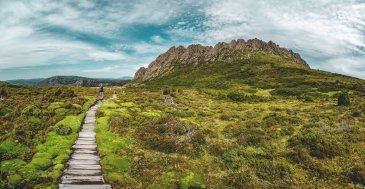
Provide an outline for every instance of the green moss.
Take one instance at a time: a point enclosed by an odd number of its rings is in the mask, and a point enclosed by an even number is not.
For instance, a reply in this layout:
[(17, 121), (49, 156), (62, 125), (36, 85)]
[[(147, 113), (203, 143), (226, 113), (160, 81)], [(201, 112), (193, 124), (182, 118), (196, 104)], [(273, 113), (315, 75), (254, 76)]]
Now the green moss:
[(86, 97), (87, 101), (82, 105), (82, 109), (86, 111), (87, 110), (95, 103), (96, 99), (96, 97)]
[(19, 159), (11, 159), (13, 160), (9, 160), (1, 161), (1, 172), (4, 173), (6, 172), (11, 174), (15, 173), (22, 167), (26, 164), (23, 160)]
[(103, 108), (110, 109), (114, 109), (119, 107), (121, 106), (113, 101), (110, 100), (103, 103)]
[(34, 129), (41, 129), (43, 127), (43, 123), (41, 119), (40, 118), (31, 116), (31, 117), (28, 118), (27, 123), (28, 125)]
[(59, 108), (55, 110), (55, 114), (58, 116), (62, 116), (66, 115), (67, 109), (63, 108)]
[(77, 104), (73, 104), (71, 105), (77, 109), (83, 109), (81, 105)]
[(129, 161), (119, 156), (115, 155), (108, 155), (105, 159), (101, 160), (101, 163), (104, 169), (115, 172), (123, 172), (127, 170), (129, 166)]
[(64, 105), (64, 102), (55, 102), (51, 103), (48, 107), (48, 109), (52, 110), (60, 108)]
[(131, 108), (132, 107), (136, 105), (132, 102), (123, 102), (125, 103), (121, 103), (120, 106), (125, 107)]
[(194, 173), (190, 171), (186, 171), (185, 175), (184, 176), (181, 180), (181, 187), (182, 189), (197, 188), (206, 188), (206, 186), (205, 182), (202, 177), (198, 174)]
[(9, 185), (14, 186), (19, 186), (21, 184), (22, 180), (23, 180), (21, 176), (17, 174), (13, 174), (15, 175), (10, 175), (8, 178)]
[(52, 164), (52, 161), (48, 158), (34, 158), (30, 163), (30, 165), (34, 167), (36, 169), (41, 170), (45, 170), (49, 168)]
[(6, 140), (0, 144), (0, 156), (4, 159), (10, 159), (14, 158), (18, 156), (24, 152), (28, 150), (29, 149), (25, 146), (19, 143), (14, 141), (15, 140), (8, 139)]
[(141, 115), (148, 118), (157, 118), (161, 116), (161, 113), (156, 111), (150, 111), (146, 112), (141, 112)]

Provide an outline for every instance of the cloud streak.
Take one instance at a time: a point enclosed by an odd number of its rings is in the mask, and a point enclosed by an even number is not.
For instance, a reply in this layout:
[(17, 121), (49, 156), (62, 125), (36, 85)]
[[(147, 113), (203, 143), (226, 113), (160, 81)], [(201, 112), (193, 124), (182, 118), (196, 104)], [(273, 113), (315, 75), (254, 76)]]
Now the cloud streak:
[[(0, 71), (9, 70), (14, 73), (0, 78), (7, 79), (12, 75), (20, 74), (22, 68), (33, 69), (38, 69), (40, 65), (49, 68), (49, 73), (56, 73), (52, 67), (57, 68), (73, 69), (73, 65), (81, 65), (85, 71), (80, 73), (109, 74), (112, 70), (106, 68), (116, 68), (117, 74), (125, 74), (132, 75), (137, 68), (148, 63), (171, 46), (184, 45), (192, 43), (199, 43), (211, 45), (220, 41), (228, 41), (239, 38), (247, 39), (256, 37), (267, 41), (271, 40), (285, 47), (298, 52), (308, 61), (311, 67), (358, 77), (365, 78), (365, 19), (363, 15), (365, 11), (365, 3), (361, 0), (337, 0), (333, 1), (323, 0), (294, 1), (284, 0), (279, 3), (275, 1), (229, 0), (224, 1), (216, 0), (206, 0), (198, 1), (188, 0), (180, 1), (174, 0), (126, 1), (69, 0), (57, 1), (48, 0), (30, 1), (10, 1), (0, 0)], [(91, 72), (104, 69), (105, 72)]]

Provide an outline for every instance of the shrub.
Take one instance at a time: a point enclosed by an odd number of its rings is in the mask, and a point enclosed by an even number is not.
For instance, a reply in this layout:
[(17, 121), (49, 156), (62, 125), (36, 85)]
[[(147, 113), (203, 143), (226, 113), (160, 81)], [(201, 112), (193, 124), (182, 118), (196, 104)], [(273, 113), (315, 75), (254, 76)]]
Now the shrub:
[(7, 97), (7, 92), (3, 89), (1, 89), (0, 92), (0, 98), (3, 97)]
[(263, 124), (268, 127), (271, 127), (276, 125), (285, 126), (291, 126), (297, 124), (299, 124), (303, 122), (299, 117), (293, 116), (288, 116), (283, 114), (273, 113), (264, 117), (263, 120), (264, 121)]
[(61, 97), (76, 97), (76, 95), (74, 91), (70, 89), (66, 89), (66, 90), (62, 92)]
[(329, 134), (326, 134), (322, 132), (315, 130), (311, 129), (307, 129), (301, 132), (301, 134), (293, 136), (288, 142), (291, 147), (301, 146), (305, 146), (310, 151), (310, 155), (311, 155), (318, 158), (332, 158), (339, 155), (344, 155), (347, 151), (346, 145), (341, 142), (337, 141), (335, 137)]
[(357, 111), (356, 111), (352, 113), (352, 116), (355, 117), (361, 117), (361, 112)]
[(123, 134), (124, 133), (128, 130), (129, 122), (126, 118), (120, 117), (113, 117), (111, 118), (110, 119), (109, 124), (112, 131), (114, 132)]
[(196, 155), (200, 152), (200, 148), (201, 144), (205, 142), (204, 135), (193, 125), (182, 122), (171, 116), (165, 116), (151, 123), (147, 123), (141, 126), (141, 127), (136, 133), (137, 137), (148, 147), (152, 149), (167, 153), (172, 153), (176, 152), (181, 153), (192, 155)]
[(62, 90), (61, 89), (57, 89), (54, 93), (54, 96), (58, 97), (62, 94)]
[(270, 100), (270, 98), (254, 95), (248, 95), (238, 92), (231, 92), (227, 94), (227, 98), (233, 101), (238, 102), (264, 102)]
[(0, 157), (2, 157), (4, 159), (11, 159), (19, 156), (23, 153), (27, 152), (28, 149), (24, 146), (21, 144), (14, 141), (10, 139), (8, 139), (4, 141), (0, 144)]
[(171, 94), (171, 90), (168, 88), (164, 88), (162, 92), (163, 92), (163, 95), (170, 95)]
[(68, 126), (63, 124), (60, 124), (56, 126), (55, 130), (58, 135), (64, 135), (62, 136), (67, 135), (68, 135), (72, 133), (72, 128)]
[(339, 95), (338, 100), (338, 106), (349, 106), (350, 104), (350, 100), (349, 96), (347, 92), (343, 92)]
[(35, 169), (40, 170), (45, 170), (49, 168), (52, 165), (52, 161), (50, 159), (46, 158), (34, 158), (30, 163)]
[(241, 145), (248, 146), (258, 146), (262, 145), (265, 141), (269, 141), (270, 139), (270, 138), (266, 133), (264, 130), (260, 129), (252, 128), (254, 129), (245, 129), (240, 135), (235, 138), (237, 138), (237, 142)]
[(303, 95), (306, 91), (296, 88), (279, 88), (274, 90), (270, 93), (272, 94), (286, 97), (293, 96), (299, 96)]
[(230, 121), (232, 119), (231, 115), (227, 114), (221, 114), (219, 118), (222, 120), (226, 121)]
[(14, 175), (10, 175), (8, 178), (9, 185), (14, 187), (19, 186), (22, 181), (22, 177), (18, 174), (12, 174)]
[(29, 117), (27, 121), (28, 125), (34, 129), (41, 129), (43, 127), (43, 123), (41, 119), (36, 117), (32, 117), (34, 116), (30, 117)]
[(12, 112), (12, 110), (8, 108), (0, 108), (0, 116), (3, 116), (11, 112)]
[(238, 172), (234, 172), (230, 173), (227, 175), (225, 180), (228, 186), (230, 186), (233, 188), (261, 188), (263, 187), (259, 184), (258, 180), (253, 172), (249, 170), (244, 170), (246, 171)]
[(365, 185), (365, 167), (363, 166), (357, 166), (355, 167), (350, 169), (350, 170), (347, 174), (347, 175), (350, 179), (353, 182), (359, 184)]

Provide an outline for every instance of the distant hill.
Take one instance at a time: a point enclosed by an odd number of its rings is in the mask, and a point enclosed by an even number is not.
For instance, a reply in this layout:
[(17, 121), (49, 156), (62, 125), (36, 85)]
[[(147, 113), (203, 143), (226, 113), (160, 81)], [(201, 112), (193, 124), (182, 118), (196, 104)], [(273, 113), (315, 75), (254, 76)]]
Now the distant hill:
[(34, 86), (38, 84), (41, 81), (46, 79), (44, 78), (35, 78), (33, 79), (21, 79), (9, 80), (5, 81), (11, 84), (18, 85), (30, 85)]
[(4, 82), (15, 85), (19, 85), (40, 86), (98, 86), (101, 82), (105, 85), (122, 85), (126, 83), (132, 79), (132, 77), (127, 76), (119, 78), (91, 78), (76, 76), (52, 76), (54, 77), (46, 78), (22, 79), (8, 80)]
[(89, 78), (77, 76), (55, 76), (43, 80), (37, 83), (37, 86), (85, 86), (89, 87), (98, 86), (101, 82), (105, 85), (122, 85), (129, 81), (128, 80), (116, 79), (110, 79), (98, 78), (100, 79)]
[(99, 82), (98, 80), (84, 77), (74, 76), (54, 76), (41, 81), (36, 85), (41, 86), (83, 86), (98, 86)]

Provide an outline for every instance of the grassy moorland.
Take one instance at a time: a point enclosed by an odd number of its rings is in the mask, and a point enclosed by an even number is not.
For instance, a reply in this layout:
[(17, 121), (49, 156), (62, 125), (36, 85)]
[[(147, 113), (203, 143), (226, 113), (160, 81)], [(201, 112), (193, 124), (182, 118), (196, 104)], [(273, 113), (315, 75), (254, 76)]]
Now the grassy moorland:
[(74, 88), (70, 87), (52, 88), (36, 88), (1, 84), (1, 90), (4, 98), (0, 101), (0, 161), (1, 163), (0, 188), (47, 188), (45, 187), (57, 188), (59, 179), (61, 175), (65, 163), (72, 151), (70, 148), (76, 139), (78, 131), (86, 111), (96, 100), (95, 96), (89, 96), (96, 93), (94, 88)]
[(309, 97), (280, 95), (273, 89), (264, 89), (242, 85), (239, 89), (220, 90), (212, 89), (198, 89), (183, 87), (164, 89), (165, 94), (170, 92), (175, 98), (176, 104), (172, 105), (165, 104), (163, 98), (163, 88), (134, 88), (116, 89), (119, 98), (107, 100), (97, 114), (97, 140), (102, 159), (101, 163), (107, 180), (116, 188), (314, 188), (362, 188), (364, 183), (365, 133), (364, 123), (365, 101), (364, 94), (359, 95), (354, 91), (349, 91), (352, 105), (341, 107), (337, 107), (337, 98), (341, 91), (316, 92), (316, 96)]
[[(194, 65), (174, 65), (175, 71), (165, 76), (147, 81), (139, 87), (120, 87), (106, 88), (106, 99), (97, 113), (96, 137), (103, 171), (106, 181), (116, 188), (146, 188), (151, 189), (176, 188), (363, 188), (365, 184), (365, 113), (365, 82), (359, 79), (306, 68), (284, 59), (268, 54), (258, 53), (252, 55), (250, 59), (231, 58), (229, 62), (201, 63)], [(1, 95), (6, 97), (0, 101), (0, 126), (1, 188), (56, 188), (66, 161), (71, 153), (70, 148), (75, 139), (86, 109), (95, 101), (95, 89), (70, 87), (56, 88), (36, 88), (7, 85), (1, 84)], [(174, 97), (175, 104), (164, 103), (164, 94)], [(342, 106), (338, 106), (338, 100), (341, 95)], [(117, 98), (111, 98), (115, 93)]]

